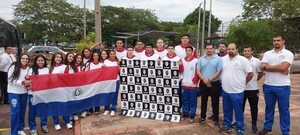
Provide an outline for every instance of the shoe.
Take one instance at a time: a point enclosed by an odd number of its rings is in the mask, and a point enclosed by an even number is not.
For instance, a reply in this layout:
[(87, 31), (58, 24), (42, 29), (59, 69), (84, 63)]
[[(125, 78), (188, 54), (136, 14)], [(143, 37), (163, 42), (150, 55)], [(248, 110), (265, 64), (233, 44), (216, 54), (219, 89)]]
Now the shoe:
[(256, 125), (252, 125), (252, 130), (253, 134), (257, 134), (258, 133), (258, 129)]
[(27, 134), (23, 131), (18, 131), (18, 135), (25, 135)]
[(93, 112), (88, 111), (87, 114), (87, 116), (92, 115)]
[(94, 113), (95, 115), (99, 115), (99, 111), (95, 111)]
[(192, 117), (189, 121), (190, 123), (194, 123), (195, 121), (194, 117), (193, 119)]
[(232, 128), (227, 128), (229, 127), (225, 126), (219, 130), (221, 131), (219, 132), (224, 133), (231, 133), (232, 132)]
[(264, 129), (258, 133), (260, 134), (258, 135), (272, 135), (272, 133), (273, 135), (272, 130)]
[(108, 116), (109, 111), (106, 111), (102, 114), (106, 116), (107, 114)]
[(205, 123), (207, 121), (203, 118), (200, 118), (199, 125), (200, 123), (200, 125)]
[(219, 127), (220, 127), (219, 122), (217, 121), (213, 121), (214, 125), (214, 126)]
[(54, 126), (54, 127), (56, 131), (61, 130), (61, 126), (58, 124)]
[(87, 112), (85, 110), (81, 115), (82, 118), (85, 118), (87, 116)]
[(69, 124), (66, 124), (66, 126), (68, 129), (72, 129), (73, 127), (71, 123), (67, 123)]
[(213, 120), (214, 116), (213, 114), (208, 117), (209, 120)]
[(73, 116), (74, 121), (78, 120), (80, 118), (76, 115)]
[(183, 114), (181, 118), (182, 121), (188, 118), (189, 116), (185, 114)]
[(41, 126), (41, 129), (43, 133), (48, 133), (49, 131), (48, 132), (48, 127), (46, 126)]
[(111, 111), (110, 116), (114, 116), (115, 115), (115, 111)]
[(232, 123), (232, 127), (236, 127), (236, 124), (238, 123), (234, 122)]
[(37, 130), (31, 130), (30, 133), (32, 135), (38, 135), (38, 134)]
[(237, 135), (244, 135), (244, 131), (242, 130), (238, 130), (237, 133)]

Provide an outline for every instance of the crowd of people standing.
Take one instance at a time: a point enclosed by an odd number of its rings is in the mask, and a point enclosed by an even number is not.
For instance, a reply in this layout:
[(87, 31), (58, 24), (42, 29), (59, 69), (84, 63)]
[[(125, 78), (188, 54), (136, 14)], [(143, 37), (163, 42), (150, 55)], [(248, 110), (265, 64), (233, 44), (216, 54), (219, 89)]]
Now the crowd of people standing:
[[(189, 35), (186, 34), (181, 36), (181, 43), (175, 46), (171, 44), (165, 46), (163, 39), (158, 39), (156, 43), (156, 47), (151, 43), (145, 44), (141, 41), (137, 41), (134, 46), (129, 45), (125, 48), (123, 40), (117, 40), (113, 50), (107, 51), (102, 43), (96, 44), (92, 49), (88, 48), (84, 48), (81, 53), (68, 52), (65, 57), (62, 53), (56, 52), (53, 56), (48, 66), (46, 58), (42, 55), (36, 56), (31, 67), (29, 67), (29, 55), (25, 53), (15, 60), (12, 59), (11, 52), (12, 47), (5, 47), (5, 52), (1, 57), (0, 65), (1, 77), (1, 93), (3, 98), (4, 104), (10, 104), (11, 122), (11, 135), (24, 135), (25, 119), (25, 112), (28, 98), (29, 100), (29, 116), (28, 121), (30, 129), (30, 133), (34, 135), (38, 134), (36, 127), (36, 122), (35, 109), (32, 103), (32, 93), (30, 89), (31, 82), (29, 78), (30, 75), (52, 74), (69, 74), (91, 70), (109, 66), (118, 66), (120, 60), (125, 59), (156, 60), (164, 60), (175, 61), (179, 63), (182, 116), (182, 120), (188, 120), (195, 123), (198, 95), (201, 95), (201, 111), (199, 123), (203, 124), (207, 121), (207, 110), (208, 98), (211, 97), (212, 113), (208, 118), (213, 121), (215, 126), (219, 126), (219, 110), (220, 98), (222, 95), (222, 104), (224, 116), (223, 126), (219, 128), (221, 132), (232, 132), (233, 126), (236, 125), (238, 135), (244, 135), (244, 116), (245, 104), (248, 99), (251, 108), (252, 128), (252, 133), (258, 133), (257, 123), (259, 90), (258, 85), (258, 81), (264, 74), (266, 79), (263, 86), (264, 97), (266, 106), (265, 111), (265, 120), (264, 127), (259, 134), (263, 135), (272, 133), (275, 105), (278, 101), (280, 116), (280, 126), (282, 134), (287, 135), (290, 131), (289, 99), (291, 90), (290, 85), (290, 76), (289, 71), (294, 58), (293, 54), (285, 48), (285, 38), (281, 35), (275, 35), (273, 38), (273, 49), (264, 53), (261, 61), (253, 56), (253, 46), (245, 46), (243, 49), (243, 56), (238, 53), (237, 45), (233, 43), (227, 45), (223, 43), (218, 46), (218, 53), (215, 53), (214, 46), (209, 43), (205, 45), (205, 53), (200, 57), (197, 56), (197, 50), (189, 43)], [(62, 116), (68, 130), (72, 128), (72, 120), (77, 120), (79, 115), (83, 118), (89, 115), (100, 115), (100, 105), (95, 107), (75, 113), (71, 116)], [(118, 81), (113, 101), (111, 105), (105, 107), (103, 115), (108, 115), (112, 116), (116, 115), (119, 87)], [(40, 118), (41, 128), (44, 133), (48, 132), (47, 122), (48, 118)], [(52, 116), (55, 126), (55, 130), (60, 130), (59, 116)], [(236, 122), (233, 122), (233, 111), (234, 113)]]

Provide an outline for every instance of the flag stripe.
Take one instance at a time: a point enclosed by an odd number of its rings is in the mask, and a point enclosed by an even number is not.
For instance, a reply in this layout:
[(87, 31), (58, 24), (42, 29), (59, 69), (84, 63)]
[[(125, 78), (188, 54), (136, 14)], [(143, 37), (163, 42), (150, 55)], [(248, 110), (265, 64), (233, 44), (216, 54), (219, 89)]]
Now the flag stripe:
[[(116, 80), (109, 80), (107, 81), (103, 81), (90, 84), (86, 85), (79, 86), (75, 87), (61, 87), (50, 89), (39, 91), (33, 92), (33, 104), (43, 103), (56, 102), (65, 102), (79, 100), (85, 99), (99, 94), (103, 94), (107, 93), (116, 92)], [(75, 96), (76, 92), (81, 95)]]
[(118, 67), (103, 67), (103, 68), (82, 72), (70, 74), (60, 74), (40, 75), (34, 75), (30, 77), (32, 82), (32, 92), (39, 91), (47, 90), (52, 89), (59, 87), (72, 87), (86, 85), (90, 84), (107, 80), (117, 80), (119, 69)]

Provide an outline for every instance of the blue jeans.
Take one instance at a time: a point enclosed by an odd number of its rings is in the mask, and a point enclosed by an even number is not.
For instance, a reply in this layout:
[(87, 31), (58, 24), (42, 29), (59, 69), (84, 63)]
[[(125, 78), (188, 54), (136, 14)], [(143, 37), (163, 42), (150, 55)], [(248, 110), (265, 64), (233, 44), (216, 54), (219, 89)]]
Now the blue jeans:
[(186, 115), (191, 116), (189, 117), (194, 117), (196, 114), (197, 103), (197, 99), (198, 95), (197, 88), (192, 89), (188, 89), (182, 88), (181, 94), (182, 98), (182, 106), (183, 114)]
[(10, 105), (11, 123), (11, 135), (17, 135), (18, 133), (18, 131), (23, 131), (25, 126), (25, 113), (27, 104), (27, 100), (28, 96), (26, 92), (26, 94), (16, 94), (10, 93), (8, 94)]
[(105, 107), (105, 111), (116, 111), (117, 107), (118, 98), (119, 92), (119, 81), (117, 81), (116, 84), (116, 92), (114, 92), (114, 94), (111, 105), (106, 105)]
[(30, 130), (35, 130), (36, 128), (36, 120), (35, 122), (36, 114), (36, 110), (35, 105), (34, 107), (32, 103), (33, 99), (33, 95), (30, 94), (28, 95), (29, 99), (29, 110), (28, 121)]
[(232, 128), (233, 110), (235, 113), (237, 127), (237, 131), (238, 130), (244, 131), (244, 119), (243, 106), (244, 92), (238, 93), (228, 93), (223, 90), (222, 91), (223, 107), (224, 119), (224, 123), (226, 127), (231, 128)]
[(290, 86), (272, 86), (264, 84), (263, 87), (264, 96), (266, 104), (265, 111), (265, 119), (264, 128), (268, 130), (272, 130), (273, 123), (274, 121), (275, 105), (278, 100), (278, 105), (280, 117), (280, 124), (281, 132), (284, 134), (288, 134), (290, 131), (290, 115), (289, 106), (290, 94), (291, 90)]

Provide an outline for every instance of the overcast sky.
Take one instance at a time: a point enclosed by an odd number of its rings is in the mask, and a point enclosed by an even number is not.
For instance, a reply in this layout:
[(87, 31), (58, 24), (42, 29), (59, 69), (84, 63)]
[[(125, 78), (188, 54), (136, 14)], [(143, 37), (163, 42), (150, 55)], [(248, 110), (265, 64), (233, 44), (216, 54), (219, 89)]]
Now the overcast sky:
[[(131, 7), (147, 9), (153, 10), (158, 17), (160, 21), (167, 21), (182, 22), (184, 18), (198, 6), (200, 2), (203, 2), (203, 0), (101, 0), (101, 5), (109, 5), (121, 7)], [(213, 4), (212, 5), (212, 13), (217, 17), (224, 23), (230, 21), (234, 18), (242, 13), (242, 0), (212, 0)], [(0, 17), (4, 18), (8, 20), (13, 19), (13, 5), (17, 4), (22, 0), (1, 0), (0, 5)], [(83, 7), (83, 0), (66, 0), (78, 6)], [(94, 0), (87, 0), (87, 7), (90, 9), (94, 9)], [(206, 9), (209, 9), (209, 0), (207, 0), (207, 4)]]

